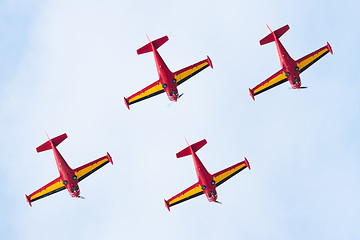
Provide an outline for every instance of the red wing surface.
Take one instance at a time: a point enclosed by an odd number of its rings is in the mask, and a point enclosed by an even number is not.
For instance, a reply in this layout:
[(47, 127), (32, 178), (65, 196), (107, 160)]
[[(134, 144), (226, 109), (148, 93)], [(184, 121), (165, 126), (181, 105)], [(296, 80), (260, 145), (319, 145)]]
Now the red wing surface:
[(192, 65), (178, 71), (174, 73), (174, 78), (175, 78), (178, 85), (182, 84), (184, 82), (192, 77), (203, 70), (209, 66), (210, 59), (208, 60), (204, 60)]
[(76, 175), (79, 182), (104, 166), (112, 160), (107, 156), (105, 156), (75, 169), (75, 175)]
[(215, 182), (216, 186), (218, 186), (220, 185), (229, 179), (243, 170), (247, 167), (245, 161), (243, 161), (241, 162), (223, 170), (217, 173), (213, 174), (213, 179)]
[(279, 71), (264, 81), (252, 89), (251, 90), (254, 96), (255, 96), (270, 89), (283, 83), (287, 81), (287, 77), (285, 76), (285, 72), (282, 70)]
[(130, 105), (141, 101), (149, 98), (155, 96), (164, 92), (164, 89), (161, 84), (160, 81), (156, 81), (147, 87), (136, 93), (127, 98), (128, 104)]
[(318, 50), (311, 53), (296, 61), (299, 68), (300, 73), (302, 73), (304, 71), (328, 53), (329, 53), (329, 51), (330, 45), (328, 45), (323, 47)]
[(183, 202), (187, 200), (189, 200), (202, 194), (203, 194), (203, 190), (201, 189), (201, 185), (198, 182), (175, 196), (166, 201), (170, 207)]
[(65, 189), (65, 185), (63, 183), (60, 179), (60, 177), (59, 177), (49, 183), (36, 191), (29, 195), (28, 198), (30, 202), (34, 202), (35, 201), (53, 194)]

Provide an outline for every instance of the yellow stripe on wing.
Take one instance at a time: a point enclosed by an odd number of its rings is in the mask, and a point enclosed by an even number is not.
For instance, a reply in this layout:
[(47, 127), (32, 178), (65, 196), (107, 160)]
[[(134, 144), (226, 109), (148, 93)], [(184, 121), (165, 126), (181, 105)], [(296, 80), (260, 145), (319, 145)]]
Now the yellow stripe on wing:
[(33, 201), (39, 198), (40, 198), (45, 195), (55, 191), (59, 189), (64, 187), (64, 186), (63, 182), (62, 182), (59, 177), (58, 181), (57, 181), (50, 185), (45, 187), (41, 188), (39, 192), (30, 197), (30, 200)]
[(187, 200), (189, 198), (193, 197), (194, 195), (198, 195), (198, 194), (203, 192), (200, 185), (198, 184), (195, 188), (189, 189), (187, 192), (186, 190), (179, 195), (179, 196), (175, 198), (170, 201), (169, 202), (169, 206), (171, 206), (183, 201)]
[(247, 166), (246, 165), (244, 162), (243, 164), (241, 164), (213, 178), (214, 181), (217, 186), (221, 184), (225, 181), (232, 177), (232, 176), (236, 174)]
[(138, 101), (151, 95), (160, 91), (163, 91), (163, 88), (160, 82), (158, 84), (151, 88), (144, 91), (140, 91), (138, 94), (133, 96), (128, 99), (129, 103), (130, 104), (136, 101)]
[[(206, 67), (209, 66), (208, 62), (203, 62), (203, 63), (196, 66), (187, 70), (176, 75), (175, 76), (176, 81), (179, 85), (180, 84), (183, 82), (182, 80), (186, 80)], [(180, 82), (181, 80), (182, 82)]]
[(286, 79), (288, 78), (285, 76), (285, 72), (281, 71), (279, 71), (279, 72), (271, 77), (267, 80), (265, 81), (261, 84), (254, 88), (253, 91), (254, 95), (256, 95), (269, 89), (279, 84)]
[(314, 62), (318, 60), (320, 58), (325, 54), (329, 52), (330, 51), (326, 48), (324, 48), (324, 49), (316, 53), (301, 61), (297, 66), (299, 67), (299, 71), (301, 72), (303, 71)]
[(105, 158), (91, 165), (76, 172), (77, 180), (78, 178), (80, 182), (84, 176), (88, 174), (90, 174), (95, 171), (100, 167), (109, 162), (108, 158)]

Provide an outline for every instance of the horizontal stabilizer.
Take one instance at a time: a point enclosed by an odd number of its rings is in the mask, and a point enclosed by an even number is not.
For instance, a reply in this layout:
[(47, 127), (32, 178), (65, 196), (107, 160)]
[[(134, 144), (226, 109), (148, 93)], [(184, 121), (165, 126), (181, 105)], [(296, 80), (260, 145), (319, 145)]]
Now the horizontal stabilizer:
[(177, 158), (180, 158), (186, 156), (191, 155), (191, 148), (194, 153), (201, 149), (207, 142), (205, 139), (203, 140), (202, 140), (184, 149), (178, 153), (176, 154)]
[(274, 35), (278, 38), (280, 38), (285, 32), (289, 30), (289, 26), (287, 25), (284, 26), (278, 29), (273, 32), (272, 32), (264, 38), (261, 40), (260, 41), (260, 45), (262, 45), (275, 41), (274, 36)]
[(166, 42), (168, 41), (168, 37), (166, 36), (163, 37), (153, 41), (138, 49), (137, 52), (138, 55), (153, 51), (152, 50), (152, 46), (150, 45), (153, 45), (154, 49), (158, 49), (161, 46)]
[(58, 146), (62, 141), (63, 141), (67, 138), (67, 134), (65, 133), (52, 139), (46, 142), (37, 148), (36, 147), (37, 152), (40, 152), (52, 149), (52, 148), (51, 141), (54, 147)]

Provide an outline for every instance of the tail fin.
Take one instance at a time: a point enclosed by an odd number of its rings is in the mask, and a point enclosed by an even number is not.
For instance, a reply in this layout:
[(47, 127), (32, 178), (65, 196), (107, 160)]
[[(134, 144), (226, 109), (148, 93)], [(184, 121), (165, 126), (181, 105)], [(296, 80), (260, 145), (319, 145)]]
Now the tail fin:
[(273, 32), (272, 32), (269, 27), (269, 29), (271, 32), (270, 34), (265, 37), (261, 40), (260, 41), (260, 45), (262, 45), (275, 41), (274, 37), (274, 33), (276, 37), (279, 38), (287, 31), (289, 30), (289, 26), (287, 25), (284, 26), (278, 29)]
[(163, 44), (169, 40), (167, 36), (165, 36), (163, 37), (153, 41), (138, 49), (137, 52), (138, 55), (153, 51), (152, 50), (152, 44), (154, 47), (154, 49), (156, 49), (163, 45)]
[(36, 150), (38, 153), (44, 151), (52, 149), (51, 143), (51, 141), (55, 148), (57, 146), (63, 141), (67, 138), (67, 134), (65, 133), (63, 134), (52, 139), (51, 139), (43, 144), (37, 148), (36, 149)]
[(196, 152), (204, 146), (204, 145), (208, 142), (204, 139), (200, 141), (191, 145), (192, 146), (189, 146), (178, 153), (176, 154), (177, 158), (180, 158), (186, 156), (191, 155), (191, 150), (192, 148), (193, 152)]

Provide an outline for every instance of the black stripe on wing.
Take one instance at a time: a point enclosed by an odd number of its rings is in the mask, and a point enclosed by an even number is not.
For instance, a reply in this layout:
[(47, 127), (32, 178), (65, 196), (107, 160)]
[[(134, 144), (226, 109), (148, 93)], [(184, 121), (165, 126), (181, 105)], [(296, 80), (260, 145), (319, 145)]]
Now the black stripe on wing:
[(202, 68), (194, 72), (186, 77), (179, 81), (178, 82), (177, 84), (179, 85), (181, 84), (190, 78), (194, 76), (200, 72), (208, 67), (210, 65), (207, 65)]
[(203, 191), (200, 192), (188, 197), (181, 200), (172, 204), (169, 204), (169, 207), (176, 205), (183, 202), (191, 199), (195, 197), (199, 196), (203, 194)]
[(98, 170), (102, 167), (109, 163), (109, 161), (107, 161), (105, 162), (92, 170), (85, 174), (79, 178), (78, 177), (78, 182), (82, 181), (84, 179), (93, 173)]
[(65, 186), (62, 187), (55, 190), (45, 194), (33, 199), (31, 199), (31, 202), (33, 202), (48, 196), (61, 191), (65, 189)]
[(232, 177), (240, 172), (247, 167), (245, 166), (241, 168), (232, 174), (220, 181), (216, 184), (217, 187), (221, 185), (223, 183)]

